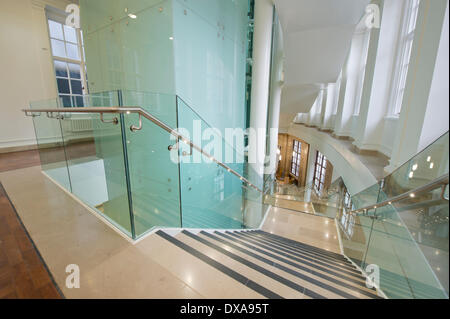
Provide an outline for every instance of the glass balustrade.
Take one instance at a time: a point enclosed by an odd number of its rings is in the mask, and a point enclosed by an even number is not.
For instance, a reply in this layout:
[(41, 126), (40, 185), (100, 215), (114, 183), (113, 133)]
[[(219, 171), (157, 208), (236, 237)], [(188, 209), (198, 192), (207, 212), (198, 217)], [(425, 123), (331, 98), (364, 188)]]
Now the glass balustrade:
[[(127, 235), (135, 239), (139, 238), (155, 227), (234, 229), (258, 227), (268, 207), (263, 201), (263, 195), (247, 183), (246, 179), (251, 177), (257, 185), (263, 185), (263, 176), (252, 173), (244, 162), (244, 155), (232, 143), (228, 143), (223, 134), (215, 130), (178, 96), (127, 90), (120, 90), (84, 96), (84, 107), (119, 107), (140, 108), (156, 119), (189, 139), (194, 139), (196, 124), (200, 127), (198, 145), (220, 162), (226, 162), (226, 167), (219, 165), (196, 149), (180, 141), (170, 132), (144, 117), (132, 112), (108, 113), (75, 113), (69, 108), (63, 108), (59, 100), (36, 102), (31, 105), (31, 109), (54, 109), (59, 111), (33, 117), (43, 171), (60, 185)], [(217, 145), (207, 144), (211, 141), (218, 141)]]
[[(65, 189), (109, 221), (117, 228), (134, 239), (139, 238), (155, 227), (173, 227), (227, 229), (258, 228), (270, 205), (303, 211), (336, 219), (344, 252), (360, 269), (367, 270), (369, 265), (375, 265), (379, 270), (379, 287), (388, 298), (448, 298), (448, 268), (449, 232), (448, 185), (436, 187), (377, 208), (377, 204), (428, 184), (448, 174), (448, 132), (381, 181), (350, 197), (342, 179), (338, 179), (326, 190), (319, 195), (311, 184), (301, 188), (278, 184), (270, 175), (257, 175), (246, 161), (243, 147), (218, 130), (214, 129), (178, 96), (123, 90), (89, 95), (84, 97), (84, 105), (88, 107), (133, 107), (143, 109), (154, 121), (132, 112), (106, 113), (73, 113), (57, 99), (31, 103), (31, 109), (51, 109), (59, 112), (32, 112), (43, 172)], [(205, 153), (176, 138), (167, 127), (163, 130), (158, 120), (202, 148)]]
[[(344, 254), (364, 270), (370, 265), (376, 265), (379, 270), (379, 286), (388, 298), (448, 298), (449, 282), (448, 274), (449, 218), (448, 195), (448, 185), (438, 185), (433, 189), (415, 194), (414, 190), (427, 185), (448, 174), (448, 132), (442, 136), (378, 183), (357, 194), (352, 196), (351, 207), (342, 209), (337, 219), (341, 236)], [(387, 202), (391, 199), (409, 192), (409, 196), (397, 201)], [(357, 210), (370, 206), (366, 212), (349, 213), (350, 210)], [(387, 206), (376, 207), (378, 203), (388, 202)]]

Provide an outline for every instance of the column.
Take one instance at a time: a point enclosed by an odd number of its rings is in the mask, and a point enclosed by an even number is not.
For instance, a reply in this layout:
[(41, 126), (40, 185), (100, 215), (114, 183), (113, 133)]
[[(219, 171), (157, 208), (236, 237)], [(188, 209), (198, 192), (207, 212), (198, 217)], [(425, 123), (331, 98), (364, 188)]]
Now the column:
[(262, 176), (264, 172), (264, 164), (266, 152), (266, 139), (269, 93), (270, 74), (271, 66), (272, 36), (273, 12), (274, 7), (272, 1), (268, 0), (255, 0), (255, 6), (253, 52), (253, 67), (251, 97), (250, 122), (250, 128), (256, 132), (256, 137), (252, 139), (250, 135), (249, 144), (249, 157), (250, 165), (256, 173), (258, 175)]

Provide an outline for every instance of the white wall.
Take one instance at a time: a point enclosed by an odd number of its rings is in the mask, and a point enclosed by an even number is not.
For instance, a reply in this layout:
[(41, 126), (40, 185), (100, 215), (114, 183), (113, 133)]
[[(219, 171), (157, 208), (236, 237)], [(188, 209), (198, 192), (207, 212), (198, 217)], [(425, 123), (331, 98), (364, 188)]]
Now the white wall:
[[(369, 170), (359, 159), (357, 155), (352, 152), (337, 140), (329, 136), (329, 134), (321, 132), (314, 128), (308, 128), (302, 125), (292, 125), (289, 130), (289, 134), (300, 138), (310, 144), (310, 148), (309, 169), (311, 169), (311, 163), (313, 163), (315, 159), (315, 152), (318, 150), (327, 157), (329, 161), (333, 164), (334, 169), (341, 175), (351, 195), (353, 195), (376, 183), (376, 179)], [(307, 179), (307, 183), (312, 180), (313, 172), (308, 170)]]
[(0, 67), (1, 71), (0, 80), (0, 152), (16, 147), (28, 146), (36, 143), (32, 120), (24, 115), (20, 110), (28, 107), (30, 101), (55, 98), (57, 94), (56, 83), (53, 71), (51, 54), (44, 8), (46, 4), (64, 9), (69, 1), (61, 0), (1, 0), (0, 21)]
[(447, 4), (446, 16), (445, 15), (439, 47), (429, 96), (427, 106), (427, 110), (425, 117), (419, 144), (419, 150), (423, 149), (439, 137), (444, 133), (449, 130), (449, 8)]

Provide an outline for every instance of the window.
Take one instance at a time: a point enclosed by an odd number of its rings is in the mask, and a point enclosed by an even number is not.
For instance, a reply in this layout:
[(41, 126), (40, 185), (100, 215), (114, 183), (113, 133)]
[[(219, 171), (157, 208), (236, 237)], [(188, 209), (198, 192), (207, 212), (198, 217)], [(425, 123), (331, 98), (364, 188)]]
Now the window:
[(317, 152), (315, 165), (314, 182), (314, 188), (319, 194), (323, 191), (324, 187), (326, 173), (327, 165), (327, 158), (322, 154), (318, 151)]
[(291, 166), (291, 174), (297, 177), (299, 176), (299, 172), (301, 160), (301, 152), (302, 146), (300, 141), (294, 140), (293, 143), (293, 152)]
[(407, 12), (405, 22), (403, 28), (403, 36), (399, 53), (396, 74), (396, 83), (393, 95), (393, 107), (392, 114), (398, 116), (401, 111), (409, 66), (411, 54), (412, 46), (414, 38), (416, 24), (420, 0), (409, 0), (407, 3)]
[(342, 215), (340, 221), (340, 222), (343, 227), (346, 234), (350, 237), (352, 237), (354, 228), (355, 220), (355, 219), (354, 215), (347, 213), (353, 209), (353, 205), (351, 200), (351, 196), (346, 188), (344, 190), (344, 208), (342, 211)]
[(344, 192), (344, 209), (350, 211), (352, 210), (353, 204), (352, 206), (351, 195), (349, 193), (347, 189), (345, 189)]
[(52, 17), (48, 17), (48, 23), (50, 40), (58, 93), (61, 102), (64, 107), (84, 107), (84, 102), (83, 95), (88, 94), (87, 85), (86, 70), (84, 58), (84, 47), (82, 34), (81, 30), (70, 27), (61, 22), (63, 18), (55, 18), (53, 13)]
[(370, 40), (370, 36), (371, 34), (370, 29), (366, 29), (363, 35), (363, 40), (361, 58), (359, 70), (358, 74), (359, 74), (357, 90), (356, 94), (354, 114), (356, 116), (360, 114), (360, 110), (364, 85), (368, 55)]

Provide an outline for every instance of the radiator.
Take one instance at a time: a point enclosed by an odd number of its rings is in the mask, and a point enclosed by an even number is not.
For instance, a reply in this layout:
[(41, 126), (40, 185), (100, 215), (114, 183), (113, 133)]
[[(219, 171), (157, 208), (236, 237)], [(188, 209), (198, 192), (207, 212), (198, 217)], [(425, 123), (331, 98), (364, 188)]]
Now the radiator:
[(91, 119), (71, 119), (70, 124), (71, 122), (71, 131), (74, 132), (82, 132), (91, 131), (93, 130), (92, 121)]

